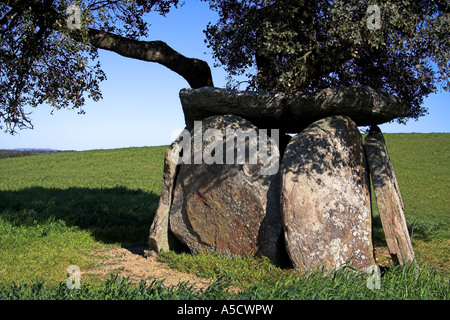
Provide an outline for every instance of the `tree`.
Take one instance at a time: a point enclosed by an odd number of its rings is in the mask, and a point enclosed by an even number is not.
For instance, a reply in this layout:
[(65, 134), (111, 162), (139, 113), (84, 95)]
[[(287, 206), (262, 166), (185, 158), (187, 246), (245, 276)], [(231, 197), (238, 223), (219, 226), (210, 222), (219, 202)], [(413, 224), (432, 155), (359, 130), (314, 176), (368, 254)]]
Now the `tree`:
[[(366, 85), (384, 92), (396, 94), (410, 106), (410, 117), (417, 119), (428, 111), (422, 106), (423, 98), (436, 91), (439, 84), (448, 91), (450, 30), (448, 0), (384, 0), (371, 12), (367, 2), (356, 0), (317, 1), (299, 0), (209, 0), (211, 8), (219, 12), (220, 18), (217, 23), (208, 25), (205, 31), (208, 44), (219, 64), (224, 65), (231, 77), (244, 74), (248, 76), (248, 89), (287, 92), (313, 92), (326, 87)], [(98, 84), (106, 78), (98, 59), (98, 49), (105, 49), (128, 57), (162, 64), (185, 78), (191, 87), (213, 86), (210, 67), (204, 61), (183, 56), (162, 41), (142, 41), (149, 28), (143, 17), (151, 11), (164, 15), (179, 4), (179, 0), (87, 0), (83, 1), (61, 0), (0, 0), (0, 127), (13, 134), (19, 128), (33, 127), (24, 109), (26, 105), (35, 107), (46, 102), (56, 108), (80, 108), (85, 102), (85, 96), (96, 101), (102, 97)]]
[[(418, 118), (428, 111), (422, 104), (424, 97), (437, 90), (437, 86), (442, 86), (446, 91), (449, 87), (450, 33), (449, 0), (387, 0), (371, 3), (358, 0), (315, 1), (301, 0), (280, 0), (276, 1), (258, 0), (211, 0), (211, 8), (219, 12), (220, 18), (217, 23), (208, 25), (206, 30), (207, 42), (219, 64), (223, 65), (231, 76), (228, 85), (234, 87), (241, 85), (232, 76), (247, 75), (248, 89), (287, 92), (313, 92), (328, 87), (365, 85), (384, 92), (398, 95), (410, 108), (410, 118)], [(404, 118), (398, 122), (406, 122)]]
[(32, 123), (23, 108), (27, 105), (35, 107), (46, 102), (56, 108), (80, 108), (85, 102), (85, 95), (97, 102), (102, 96), (98, 84), (106, 78), (98, 59), (98, 48), (115, 52), (123, 56), (162, 64), (186, 79), (190, 86), (195, 88), (213, 85), (211, 71), (207, 63), (198, 59), (188, 58), (175, 51), (163, 41), (139, 41), (140, 38), (147, 35), (148, 25), (143, 19), (145, 14), (153, 11), (163, 15), (167, 14), (172, 7), (177, 7), (179, 0), (88, 0), (81, 2), (62, 0), (0, 0), (0, 128), (5, 127), (7, 132), (14, 133), (17, 128), (32, 128)]

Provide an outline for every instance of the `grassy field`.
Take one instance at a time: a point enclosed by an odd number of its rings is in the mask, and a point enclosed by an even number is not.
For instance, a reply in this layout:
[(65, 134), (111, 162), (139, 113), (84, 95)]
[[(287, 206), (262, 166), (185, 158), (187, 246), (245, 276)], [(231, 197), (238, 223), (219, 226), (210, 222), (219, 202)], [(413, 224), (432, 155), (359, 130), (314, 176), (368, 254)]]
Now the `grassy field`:
[[(0, 159), (0, 298), (99, 299), (117, 298), (134, 299), (222, 299), (226, 298), (241, 299), (449, 299), (450, 194), (450, 134), (386, 134), (386, 139), (405, 205), (406, 217), (418, 262), (418, 268), (403, 269), (391, 266), (383, 275), (380, 290), (369, 290), (366, 285), (367, 275), (356, 275), (346, 269), (325, 277), (321, 272), (302, 275), (291, 269), (282, 269), (263, 259), (246, 258), (229, 260), (216, 255), (194, 255), (169, 252), (160, 255), (159, 259), (174, 268), (218, 280), (206, 290), (198, 293), (185, 283), (170, 289), (159, 283), (134, 285), (125, 280), (113, 277), (100, 283), (83, 283), (82, 290), (68, 290), (65, 284), (67, 267), (72, 264), (85, 268), (95, 266), (99, 260), (92, 252), (101, 248), (124, 246), (131, 243), (145, 241), (159, 200), (165, 147), (134, 148), (77, 152), (67, 152), (15, 158)], [(384, 240), (380, 220), (375, 209), (374, 228), (376, 242), (382, 244)], [(230, 286), (241, 288), (238, 293), (223, 291)]]
[(448, 276), (450, 263), (450, 138), (450, 134), (386, 134), (386, 141), (393, 165), (395, 169), (405, 207), (405, 214), (416, 254), (420, 262), (435, 266)]

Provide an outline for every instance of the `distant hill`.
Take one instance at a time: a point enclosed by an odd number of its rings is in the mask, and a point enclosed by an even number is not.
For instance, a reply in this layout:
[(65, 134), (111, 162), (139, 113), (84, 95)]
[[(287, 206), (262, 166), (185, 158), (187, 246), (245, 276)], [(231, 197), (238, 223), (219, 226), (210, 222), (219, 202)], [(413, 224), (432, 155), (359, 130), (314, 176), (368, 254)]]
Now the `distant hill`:
[(48, 148), (15, 148), (10, 150), (17, 151), (34, 151), (38, 152), (43, 151), (54, 152), (58, 152), (59, 150), (52, 149)]
[(57, 150), (45, 148), (34, 149), (32, 148), (18, 148), (14, 149), (0, 149), (0, 159), (5, 158), (18, 157), (34, 155), (45, 154), (49, 153), (64, 152), (61, 150)]

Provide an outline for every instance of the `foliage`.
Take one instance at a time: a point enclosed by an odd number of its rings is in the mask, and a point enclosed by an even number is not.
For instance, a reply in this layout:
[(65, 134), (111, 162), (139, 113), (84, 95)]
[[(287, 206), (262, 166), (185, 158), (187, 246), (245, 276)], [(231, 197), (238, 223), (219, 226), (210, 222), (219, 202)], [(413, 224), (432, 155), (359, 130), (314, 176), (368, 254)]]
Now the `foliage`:
[[(449, 9), (447, 1), (413, 0), (391, 0), (374, 3), (379, 10), (379, 26), (376, 25), (376, 14), (369, 9), (370, 2), (355, 0), (315, 1), (281, 0), (277, 1), (255, 0), (213, 0), (210, 6), (220, 14), (220, 20), (214, 24), (210, 23), (206, 30), (207, 41), (219, 65), (223, 65), (231, 76), (245, 75), (248, 79), (248, 89), (288, 92), (312, 92), (323, 88), (341, 86), (370, 86), (381, 91), (398, 95), (411, 107), (411, 118), (418, 118), (426, 113), (426, 108), (422, 106), (423, 98), (437, 89), (435, 85), (441, 85), (448, 91), (450, 70), (450, 36)], [(228, 86), (235, 87), (241, 84), (231, 79)]]
[[(248, 88), (284, 92), (310, 92), (326, 87), (366, 85), (385, 92), (397, 94), (410, 106), (412, 119), (426, 114), (426, 107), (422, 106), (423, 98), (437, 90), (437, 84), (448, 90), (449, 62), (449, 37), (450, 31), (448, 0), (388, 0), (380, 2), (380, 28), (368, 28), (368, 22), (375, 19), (366, 2), (357, 0), (316, 1), (294, 0), (209, 0), (211, 8), (218, 11), (220, 18), (218, 22), (209, 24), (206, 29), (207, 42), (219, 64), (224, 65), (231, 77), (244, 74), (250, 79)], [(210, 70), (197, 59), (186, 59), (171, 66), (170, 61), (179, 54), (161, 42), (153, 42), (153, 54), (136, 55), (145, 51), (141, 46), (144, 42), (131, 42), (147, 35), (148, 25), (144, 17), (151, 11), (164, 15), (179, 4), (179, 0), (157, 0), (153, 1), (135, 0), (106, 1), (92, 0), (79, 1), (65, 0), (0, 0), (0, 127), (13, 134), (17, 129), (32, 128), (27, 107), (36, 107), (46, 102), (55, 108), (74, 108), (82, 111), (86, 96), (96, 101), (102, 98), (99, 83), (106, 79), (98, 59), (98, 46), (139, 59), (153, 55), (163, 57), (163, 60), (149, 60), (168, 66), (184, 77), (198, 71), (200, 78), (210, 77)], [(204, 85), (213, 81), (191, 78), (189, 82)], [(79, 19), (78, 27), (70, 26), (71, 19)]]
[[(43, 0), (25, 1), (0, 1), (0, 127), (11, 133), (15, 132), (16, 127), (21, 129), (33, 126), (24, 107), (36, 107), (46, 102), (57, 109), (64, 108), (73, 108), (79, 109), (85, 104), (85, 95), (97, 102), (102, 96), (98, 84), (106, 78), (99, 63), (97, 48), (89, 44), (88, 28), (96, 28), (134, 39), (147, 34), (148, 24), (141, 19), (144, 14), (153, 10), (163, 15), (167, 13), (172, 5), (177, 5), (178, 0), (142, 1), (107, 1), (89, 0), (80, 2), (64, 0), (52, 1)], [(68, 23), (74, 16), (74, 11), (68, 10), (69, 6), (76, 5), (80, 28), (68, 28)]]

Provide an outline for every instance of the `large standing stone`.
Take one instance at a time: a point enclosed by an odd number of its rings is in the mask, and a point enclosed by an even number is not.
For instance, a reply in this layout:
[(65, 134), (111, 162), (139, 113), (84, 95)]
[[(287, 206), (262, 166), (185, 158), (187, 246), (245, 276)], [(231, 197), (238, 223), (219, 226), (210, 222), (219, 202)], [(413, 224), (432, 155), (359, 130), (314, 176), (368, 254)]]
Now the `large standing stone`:
[(406, 117), (409, 112), (408, 107), (396, 96), (377, 91), (370, 87), (351, 87), (327, 88), (311, 94), (288, 94), (269, 92), (254, 92), (229, 90), (211, 87), (204, 87), (197, 89), (184, 89), (180, 91), (180, 98), (182, 105), (186, 124), (191, 124), (196, 120), (201, 120), (207, 117), (215, 115), (233, 114), (244, 118), (260, 128), (278, 128), (289, 133), (297, 133), (313, 122), (332, 115), (348, 115), (358, 126), (363, 126), (387, 122), (399, 117)]
[[(227, 255), (251, 256), (256, 255), (266, 256), (276, 262), (279, 258), (279, 248), (282, 241), (282, 229), (279, 208), (279, 184), (278, 163), (279, 152), (276, 144), (271, 144), (274, 170), (262, 175), (262, 169), (270, 167), (270, 162), (266, 166), (259, 160), (253, 164), (249, 161), (248, 154), (250, 149), (258, 140), (246, 140), (247, 159), (239, 165), (236, 148), (242, 150), (242, 144), (236, 146), (235, 142), (227, 144), (227, 130), (251, 130), (259, 136), (259, 130), (248, 121), (232, 115), (208, 117), (202, 121), (202, 127), (194, 126), (186, 137), (190, 139), (186, 145), (183, 156), (186, 156), (186, 152), (195, 151), (190, 158), (190, 164), (185, 163), (187, 158), (179, 166), (170, 213), (170, 228), (174, 235), (193, 252), (206, 252), (217, 251)], [(216, 129), (216, 132), (210, 131), (209, 139), (205, 139), (208, 129)], [(227, 146), (226, 150), (220, 147), (223, 143)], [(198, 156), (198, 150), (203, 154), (203, 158)], [(231, 149), (231, 158), (228, 153)], [(214, 157), (214, 163), (210, 162)], [(221, 159), (223, 164), (218, 163)]]
[(349, 262), (356, 268), (361, 269), (374, 264), (372, 240), (370, 184), (361, 136), (355, 124), (350, 118), (343, 116), (333, 116), (315, 122), (292, 139), (288, 145), (281, 164), (281, 208), (287, 249), (294, 266), (300, 269), (307, 270), (324, 267), (328, 270), (340, 267)]
[(415, 258), (415, 256), (406, 223), (404, 212), (404, 207), (400, 191), (392, 163), (391, 163), (386, 144), (383, 135), (378, 127), (375, 125), (365, 139), (365, 148), (374, 190), (377, 202), (378, 209), (382, 224), (389, 252), (393, 259), (402, 265), (405, 264), (410, 265)]
[(169, 214), (172, 201), (172, 195), (177, 171), (179, 155), (181, 147), (179, 146), (180, 139), (176, 139), (169, 147), (166, 151), (164, 161), (163, 181), (159, 203), (154, 219), (150, 228), (150, 233), (148, 241), (149, 245), (149, 249), (159, 253), (161, 250), (167, 251), (176, 247), (176, 243), (169, 229)]

